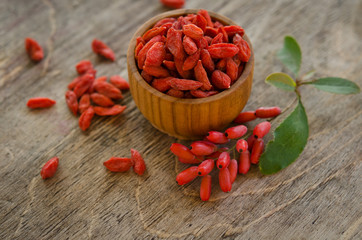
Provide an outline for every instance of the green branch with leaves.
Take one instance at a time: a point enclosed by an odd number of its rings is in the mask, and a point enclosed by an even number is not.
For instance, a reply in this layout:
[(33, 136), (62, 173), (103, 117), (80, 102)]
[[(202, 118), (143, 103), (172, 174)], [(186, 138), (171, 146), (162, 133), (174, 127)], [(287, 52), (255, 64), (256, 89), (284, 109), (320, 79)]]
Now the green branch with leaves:
[(285, 91), (293, 91), (296, 95), (296, 105), (293, 111), (290, 111), (289, 115), (283, 120), (273, 133), (274, 139), (268, 142), (264, 152), (259, 159), (259, 168), (264, 175), (273, 174), (287, 167), (297, 159), (304, 149), (307, 143), (309, 134), (309, 127), (307, 115), (302, 102), (302, 97), (299, 88), (304, 85), (311, 85), (320, 90), (327, 92), (339, 94), (355, 94), (360, 92), (359, 86), (353, 82), (344, 78), (332, 77), (328, 77), (312, 79), (316, 71), (311, 71), (299, 77), (302, 60), (302, 53), (298, 42), (291, 36), (284, 37), (284, 46), (276, 55), (286, 67), (294, 74), (295, 80), (288, 74), (280, 72), (270, 74), (265, 80), (265, 82)]

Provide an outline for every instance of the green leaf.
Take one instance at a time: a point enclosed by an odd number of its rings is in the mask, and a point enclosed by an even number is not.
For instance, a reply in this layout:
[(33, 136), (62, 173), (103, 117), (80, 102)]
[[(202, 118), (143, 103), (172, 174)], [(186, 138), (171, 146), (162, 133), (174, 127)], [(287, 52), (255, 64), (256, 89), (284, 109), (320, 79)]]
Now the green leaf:
[(301, 64), (302, 55), (301, 50), (298, 43), (294, 38), (290, 36), (286, 36), (284, 39), (284, 45), (282, 49), (277, 53), (277, 56), (287, 68), (295, 74), (295, 77), (298, 77), (299, 72)]
[(271, 73), (265, 80), (265, 82), (281, 89), (288, 91), (294, 91), (296, 86), (296, 84), (294, 80), (287, 74), (283, 73)]
[(306, 113), (304, 107), (299, 99), (298, 103), (296, 107), (293, 111), (276, 129), (274, 133), (274, 139), (269, 142), (266, 147), (265, 152), (261, 156), (259, 161), (259, 165), (260, 169), (263, 174), (272, 174), (277, 172), (283, 169), (295, 161), (303, 150), (306, 145), (308, 139), (309, 131), (308, 121)]
[(346, 79), (334, 77), (327, 77), (325, 78), (321, 78), (309, 83), (310, 84), (311, 84), (318, 89), (323, 91), (340, 94), (355, 94), (360, 92), (360, 89), (358, 85), (351, 81)]

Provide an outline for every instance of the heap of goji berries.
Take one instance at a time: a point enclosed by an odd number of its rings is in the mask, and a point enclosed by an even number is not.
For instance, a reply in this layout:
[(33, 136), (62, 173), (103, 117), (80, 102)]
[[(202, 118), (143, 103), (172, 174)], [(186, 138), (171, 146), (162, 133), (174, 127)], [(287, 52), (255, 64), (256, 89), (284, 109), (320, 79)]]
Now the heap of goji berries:
[(145, 81), (158, 90), (172, 96), (180, 98), (201, 98), (211, 96), (229, 88), (238, 78), (241, 74), (245, 63), (249, 60), (251, 53), (248, 43), (243, 39), (244, 31), (242, 27), (234, 25), (226, 26), (217, 21), (213, 21), (206, 10), (201, 10), (196, 14), (190, 14), (186, 16), (181, 16), (177, 18), (166, 18), (159, 21), (141, 37), (138, 36), (135, 51), (135, 56), (137, 64), (141, 74)]
[[(190, 149), (179, 143), (173, 143), (169, 149), (177, 156), (179, 161), (186, 164), (198, 164), (198, 166), (193, 166), (183, 171), (177, 175), (176, 180), (179, 185), (187, 184), (199, 176), (202, 177), (200, 188), (200, 197), (203, 202), (209, 200), (211, 193), (211, 172), (214, 168), (215, 164), (219, 172), (219, 184), (222, 191), (227, 192), (231, 191), (232, 185), (236, 178), (238, 173), (245, 174), (249, 171), (251, 164), (258, 164), (260, 156), (264, 147), (264, 142), (263, 137), (270, 131), (271, 125), (269, 121), (265, 121), (256, 125), (250, 137), (246, 140), (241, 138), (247, 133), (247, 127), (243, 125), (239, 125), (228, 128), (225, 132), (209, 131), (204, 140), (191, 143)], [(244, 123), (259, 118), (271, 118), (275, 117), (281, 113), (280, 107), (270, 107), (268, 108), (260, 108), (255, 111), (242, 112), (235, 120), (236, 123)], [(228, 143), (232, 139), (237, 140), (235, 145), (231, 148), (217, 146)], [(233, 160), (229, 155), (235, 148), (239, 154), (238, 162), (234, 153)]]

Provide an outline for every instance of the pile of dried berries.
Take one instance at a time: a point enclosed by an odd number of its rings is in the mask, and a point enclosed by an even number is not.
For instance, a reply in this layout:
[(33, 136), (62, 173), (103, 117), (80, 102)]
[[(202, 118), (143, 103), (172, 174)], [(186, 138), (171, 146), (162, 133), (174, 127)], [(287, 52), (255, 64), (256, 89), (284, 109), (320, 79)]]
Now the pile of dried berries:
[(78, 110), (81, 115), (79, 119), (79, 126), (84, 132), (90, 125), (94, 114), (101, 116), (111, 116), (121, 114), (126, 108), (126, 106), (122, 106), (115, 103), (114, 100), (124, 99), (121, 90), (129, 90), (129, 85), (127, 81), (121, 77), (117, 75), (110, 77), (110, 83), (107, 82), (107, 76), (102, 76), (95, 79), (96, 71), (93, 67), (92, 63), (88, 60), (82, 60), (76, 65), (76, 69), (79, 75), (68, 85), (68, 90), (65, 95), (66, 101), (69, 108), (74, 115), (77, 116)]
[[(247, 140), (241, 138), (247, 133), (247, 127), (243, 125), (239, 125), (228, 128), (225, 132), (209, 131), (204, 140), (191, 143), (190, 149), (179, 143), (173, 143), (169, 149), (177, 156), (179, 161), (186, 164), (198, 164), (198, 166), (193, 166), (183, 171), (177, 175), (176, 180), (179, 185), (187, 184), (199, 176), (203, 177), (201, 181), (200, 192), (200, 196), (201, 200), (205, 201), (209, 200), (211, 193), (211, 175), (209, 175), (214, 168), (215, 164), (219, 171), (219, 184), (222, 191), (227, 192), (231, 191), (232, 185), (236, 178), (238, 173), (245, 174), (249, 171), (251, 163), (258, 164), (260, 156), (264, 147), (263, 137), (270, 131), (271, 125), (269, 121), (265, 121), (256, 125), (252, 133)], [(245, 122), (253, 120), (257, 118), (272, 118), (278, 116), (281, 112), (279, 107), (272, 107), (268, 108), (260, 108), (254, 111), (240, 113), (235, 122)], [(235, 145), (231, 148), (217, 146), (229, 143), (231, 139), (237, 140)], [(239, 154), (238, 162), (235, 155), (234, 148)], [(234, 159), (231, 160), (230, 153), (234, 151)]]
[(244, 29), (239, 26), (225, 26), (221, 23), (217, 21), (213, 21), (206, 10), (201, 10), (196, 14), (190, 14), (186, 16), (181, 16), (177, 18), (166, 18), (159, 21), (141, 37), (138, 37), (135, 52), (136, 62), (143, 78), (147, 82), (156, 89), (169, 95), (180, 98), (199, 98), (211, 96), (229, 88), (238, 78), (241, 74), (245, 62), (248, 62), (251, 55), (251, 51), (247, 42), (242, 38), (244, 34)]

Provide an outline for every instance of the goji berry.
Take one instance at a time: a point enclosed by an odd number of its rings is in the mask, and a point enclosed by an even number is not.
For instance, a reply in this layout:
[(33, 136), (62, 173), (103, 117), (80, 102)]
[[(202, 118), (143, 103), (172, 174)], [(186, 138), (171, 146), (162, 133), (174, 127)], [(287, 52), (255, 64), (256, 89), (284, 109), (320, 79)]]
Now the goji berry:
[(79, 81), (75, 86), (73, 90), (73, 91), (76, 95), (78, 99), (80, 97), (93, 85), (94, 79), (94, 75), (90, 74), (86, 74), (81, 76)]
[(37, 97), (35, 98), (30, 98), (27, 103), (27, 105), (28, 107), (33, 109), (40, 108), (48, 108), (52, 106), (57, 102), (53, 100), (48, 98), (42, 97)]
[(139, 175), (143, 175), (145, 170), (146, 170), (146, 166), (144, 160), (141, 155), (137, 150), (133, 149), (131, 149), (131, 158), (133, 162), (134, 166), (133, 167), (134, 172)]
[(236, 160), (234, 159), (233, 158), (230, 162), (229, 166), (228, 167), (230, 175), (230, 178), (231, 184), (234, 183), (235, 180), (238, 172), (238, 164)]
[(264, 142), (262, 138), (257, 138), (259, 139), (256, 139), (253, 145), (252, 151), (251, 153), (250, 160), (252, 164), (258, 164), (260, 156), (263, 150), (264, 146)]
[(216, 162), (217, 167), (220, 169), (227, 168), (229, 166), (230, 162), (230, 156), (229, 152), (222, 152)]
[(270, 118), (278, 116), (281, 112), (281, 109), (278, 107), (260, 107), (262, 108), (258, 108), (255, 112), (256, 117), (261, 118)]
[(141, 43), (138, 43), (135, 49), (135, 58), (138, 59), (138, 56), (143, 47), (144, 47), (144, 43), (140, 42)]
[(154, 27), (148, 30), (143, 36), (144, 41), (147, 42), (154, 37), (158, 35), (162, 35), (166, 32), (167, 28), (163, 26), (159, 27)]
[(211, 27), (215, 26), (214, 25), (209, 14), (207, 10), (201, 9), (200, 9), (197, 14), (199, 14), (204, 17), (207, 22), (207, 26)]
[(216, 21), (215, 20), (214, 25), (215, 28), (224, 27), (224, 25), (218, 21)]
[(229, 77), (230, 77), (232, 83), (233, 82), (238, 78), (238, 65), (234, 62), (232, 58), (227, 58), (226, 63), (226, 72)]
[(226, 74), (219, 70), (215, 70), (212, 74), (211, 79), (212, 84), (219, 89), (226, 89), (230, 88), (231, 81), (230, 77)]
[(195, 155), (203, 156), (212, 154), (214, 152), (217, 150), (217, 146), (214, 144), (208, 141), (195, 141), (190, 145), (191, 149), (191, 152)]
[(216, 131), (211, 131), (206, 134), (206, 138), (207, 140), (213, 142), (211, 143), (220, 144), (224, 144), (228, 142), (229, 140), (225, 135), (224, 133)]
[(179, 98), (183, 98), (184, 96), (184, 92), (179, 90), (173, 89), (172, 88), (168, 90), (166, 94), (171, 96)]
[(94, 109), (95, 114), (99, 116), (112, 116), (120, 114), (126, 109), (126, 106), (116, 105), (113, 106), (109, 108), (95, 106)]
[(216, 67), (216, 69), (224, 72), (226, 71), (227, 59), (228, 58), (223, 58), (225, 59), (221, 59), (217, 62)]
[(181, 8), (184, 6), (185, 2), (185, 0), (160, 0), (160, 1), (163, 5), (167, 7), (176, 9)]
[(199, 88), (203, 85), (201, 82), (185, 79), (184, 79), (173, 78), (168, 80), (168, 84), (174, 89), (184, 91), (191, 90), (195, 90)]
[(125, 79), (118, 75), (115, 75), (110, 77), (110, 83), (116, 87), (121, 90), (128, 90), (130, 86), (129, 85), (129, 84)]
[(175, 58), (175, 60), (174, 58), (175, 64), (177, 71), (182, 78), (186, 79), (190, 79), (192, 76), (192, 72), (191, 70), (185, 71), (183, 69), (184, 59), (179, 58)]
[(166, 77), (168, 78), (163, 78), (155, 79), (153, 80), (151, 85), (156, 89), (161, 92), (164, 92), (170, 89), (171, 87), (168, 82), (168, 80), (172, 79), (172, 77)]
[(207, 41), (208, 45), (210, 45), (212, 41), (213, 37), (212, 39), (210, 36), (204, 36), (204, 37)]
[(201, 83), (202, 83), (202, 89), (205, 90), (210, 90), (212, 88), (212, 84), (211, 86), (209, 79), (205, 70), (203, 66), (203, 64), (201, 60), (198, 60), (198, 61), (194, 69), (195, 79)]
[(147, 82), (150, 83), (153, 79), (153, 77), (145, 72), (146, 71), (142, 71), (141, 74), (142, 78)]
[(113, 157), (111, 157), (111, 158), (103, 163), (104, 166), (109, 170), (113, 172), (125, 172), (129, 170), (133, 165), (133, 161), (129, 158)]
[(178, 185), (183, 185), (188, 183), (195, 179), (198, 175), (198, 168), (197, 166), (193, 166), (179, 173), (176, 178), (176, 181)]
[(188, 56), (185, 60), (183, 64), (183, 71), (186, 71), (194, 68), (199, 60), (200, 58), (200, 50), (198, 50), (192, 55)]
[(94, 88), (95, 84), (97, 84), (99, 82), (106, 82), (108, 77), (106, 76), (103, 76), (99, 77), (93, 81), (93, 84), (91, 86), (90, 88), (89, 86), (88, 93), (92, 93), (94, 92)]
[(149, 66), (145, 65), (143, 68), (144, 71), (148, 74), (157, 78), (162, 78), (170, 76), (168, 70), (160, 66)]
[(206, 175), (205, 177), (204, 175), (201, 181), (200, 190), (200, 199), (203, 201), (208, 201), (210, 197), (211, 193), (211, 183), (212, 179), (210, 175)]
[(212, 58), (225, 58), (232, 57), (239, 52), (239, 48), (233, 44), (227, 43), (219, 43), (217, 44), (209, 45), (208, 50)]
[(104, 95), (97, 93), (92, 93), (90, 96), (93, 102), (94, 103), (100, 106), (105, 107), (110, 107), (114, 105), (115, 104), (111, 99)]
[(210, 36), (208, 37), (214, 38), (218, 33), (218, 29), (213, 27), (207, 26), (204, 32), (205, 37), (206, 36)]
[(185, 146), (179, 143), (173, 143), (170, 148), (171, 152), (180, 158), (181, 158), (187, 161), (193, 161), (195, 159), (195, 155)]
[(46, 179), (54, 176), (57, 170), (59, 162), (59, 158), (57, 157), (53, 157), (45, 163), (45, 164), (42, 168), (40, 174), (43, 179)]
[(198, 167), (198, 175), (200, 176), (204, 176), (210, 173), (214, 167), (215, 164), (214, 161), (215, 160), (210, 159), (203, 161)]
[(245, 31), (242, 27), (235, 25), (232, 25), (228, 26), (224, 26), (224, 29), (226, 33), (227, 33), (229, 37), (233, 37), (235, 34), (239, 34), (242, 37), (244, 35)]
[(219, 174), (219, 184), (223, 192), (227, 192), (231, 191), (232, 185), (231, 180), (230, 173), (228, 168), (222, 168), (224, 169), (220, 169)]
[(42, 47), (40, 46), (38, 42), (31, 38), (26, 38), (25, 41), (25, 48), (30, 58), (34, 61), (39, 61), (43, 59), (44, 55)]
[(154, 27), (158, 27), (163, 25), (167, 23), (173, 23), (177, 20), (174, 18), (166, 18), (159, 20), (154, 26)]
[(203, 98), (211, 96), (216, 94), (220, 92), (216, 91), (207, 91), (197, 90), (193, 90), (189, 92), (191, 93), (191, 95), (198, 98)]
[(146, 56), (145, 65), (148, 66), (160, 66), (165, 58), (166, 53), (164, 43), (162, 42), (158, 42), (154, 44), (153, 44), (151, 48), (148, 51)]
[(97, 92), (106, 96), (112, 99), (123, 99), (123, 96), (120, 90), (111, 84), (110, 84), (107, 82), (97, 82), (96, 84), (95, 82), (94, 88)]
[(100, 55), (112, 61), (116, 60), (115, 59), (115, 55), (112, 49), (108, 47), (105, 43), (97, 39), (94, 39), (92, 43), (92, 48), (95, 53)]
[(78, 108), (81, 115), (85, 110), (87, 110), (90, 105), (90, 96), (89, 94), (86, 94), (82, 95), (82, 96), (79, 101)]
[(173, 71), (177, 71), (175, 64), (175, 63), (174, 61), (164, 60), (163, 63), (164, 67), (165, 65), (167, 69)]
[(223, 26), (221, 26), (218, 28), (218, 32), (222, 34), (222, 41), (225, 43), (229, 42), (228, 41), (228, 36), (226, 32), (227, 31), (225, 31)]
[(207, 24), (207, 20), (201, 15), (199, 14), (198, 13), (194, 19), (193, 23), (197, 26), (203, 30), (201, 31), (205, 31)]
[(68, 107), (75, 116), (77, 116), (78, 107), (78, 103), (76, 94), (72, 91), (68, 90), (65, 94), (66, 104), (67, 102)]
[(221, 43), (223, 43), (223, 35), (222, 33), (218, 33), (212, 40), (210, 45)]
[(270, 130), (271, 126), (270, 122), (266, 121), (264, 122), (262, 122), (256, 125), (253, 131), (253, 134), (255, 138), (263, 138)]
[(239, 173), (241, 174), (245, 174), (249, 171), (250, 167), (250, 152), (247, 150), (242, 152), (241, 153), (239, 157)]
[(207, 49), (202, 49), (201, 52), (201, 58), (202, 64), (209, 72), (213, 72), (215, 69), (215, 65)]
[(255, 111), (245, 111), (247, 112), (243, 112), (238, 115), (234, 120), (234, 122), (239, 124), (242, 123), (248, 122), (256, 119)]
[(93, 117), (95, 112), (92, 106), (89, 106), (87, 110), (82, 113), (79, 119), (79, 128), (80, 126), (81, 130), (86, 131), (89, 127), (91, 123), (91, 121)]
[(69, 83), (67, 87), (68, 87), (69, 90), (73, 90), (76, 85), (77, 85), (80, 80), (81, 77), (80, 76), (75, 78), (72, 80), (73, 81)]
[(240, 153), (245, 151), (248, 150), (248, 145), (247, 141), (243, 139), (239, 139), (236, 144), (236, 150)]
[(162, 36), (160, 35), (158, 35), (154, 37), (145, 44), (143, 48), (139, 51), (138, 56), (137, 63), (139, 68), (142, 69), (143, 69), (144, 63), (145, 62), (147, 53), (152, 46), (157, 42), (161, 42), (162, 40)]
[(176, 58), (183, 59), (184, 57), (184, 53), (182, 39), (182, 32), (181, 30), (177, 30), (173, 28), (170, 28), (167, 33), (167, 35), (166, 46), (173, 55)]
[(239, 49), (238, 53), (240, 60), (244, 62), (248, 62), (249, 59), (251, 55), (251, 51), (249, 46), (247, 42), (243, 39), (242, 38), (239, 34), (235, 34), (234, 39), (233, 37), (233, 42)]
[(184, 34), (189, 37), (193, 39), (197, 40), (202, 38), (204, 33), (203, 34), (203, 30), (197, 26), (193, 24), (186, 24), (188, 25), (184, 25), (182, 29)]
[(89, 69), (93, 69), (93, 67), (92, 63), (88, 60), (83, 60), (78, 63), (77, 62), (76, 68), (76, 72), (77, 70), (78, 74), (82, 74), (86, 73)]
[(230, 139), (234, 139), (242, 137), (247, 131), (247, 127), (243, 125), (239, 125), (237, 126), (231, 127), (226, 130), (225, 132), (225, 136)]

